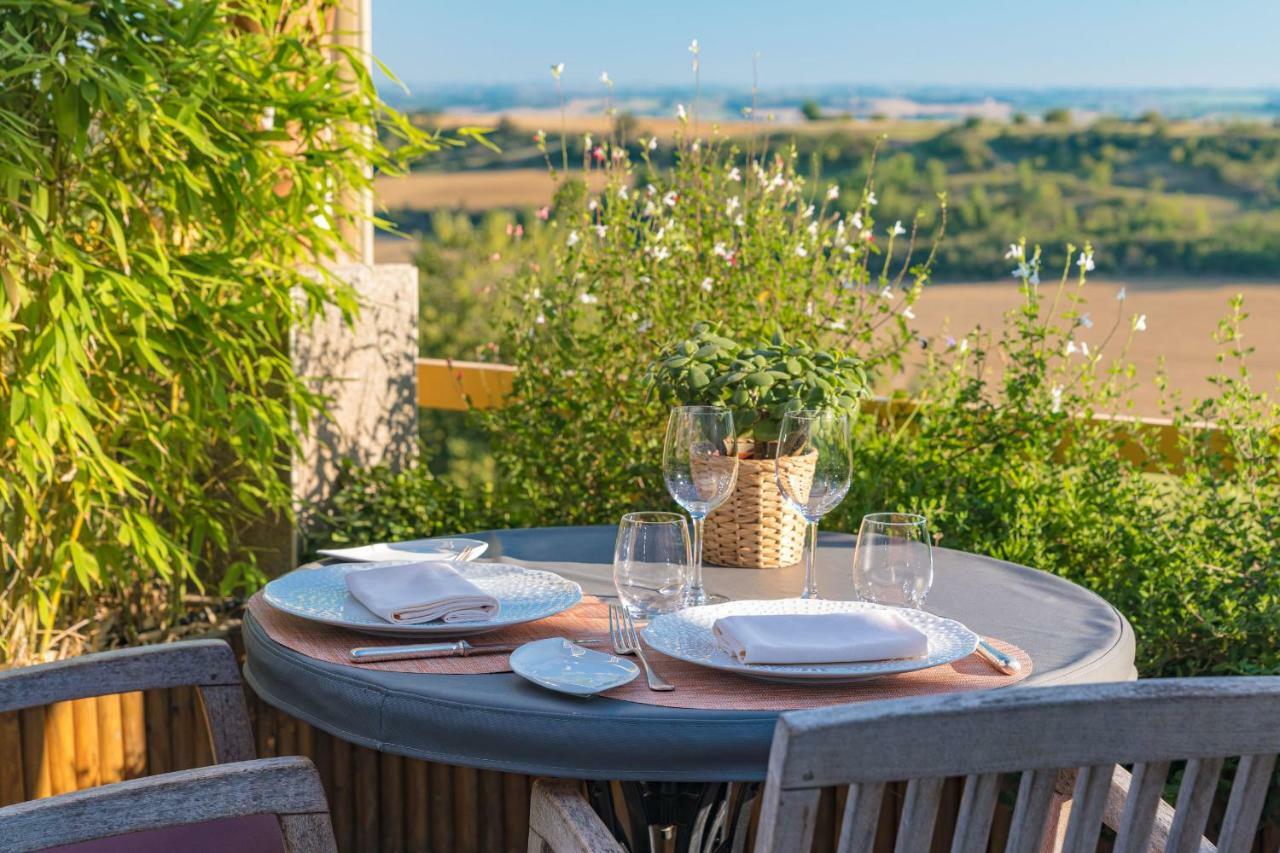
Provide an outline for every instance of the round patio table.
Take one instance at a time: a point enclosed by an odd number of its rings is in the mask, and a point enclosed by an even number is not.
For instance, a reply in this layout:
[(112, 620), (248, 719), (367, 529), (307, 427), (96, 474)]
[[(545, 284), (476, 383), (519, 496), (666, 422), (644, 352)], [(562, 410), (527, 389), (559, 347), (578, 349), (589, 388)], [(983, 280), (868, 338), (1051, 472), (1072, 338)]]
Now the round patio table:
[[(432, 675), (373, 671), (320, 662), (273, 642), (250, 615), (245, 618), (246, 680), (264, 701), (349, 742), (404, 756), (492, 770), (590, 780), (625, 780), (655, 782), (728, 782), (764, 780), (777, 712), (677, 709), (602, 698), (578, 699), (544, 690), (511, 673), (476, 675)], [(1040, 685), (1116, 681), (1134, 678), (1135, 635), (1123, 615), (1097, 595), (1047, 572), (949, 549), (935, 549), (935, 582), (927, 604), (931, 611), (962, 621), (977, 632), (1014, 643), (1030, 654), (1034, 674), (1010, 690)], [(588, 594), (612, 596), (611, 566), (616, 527), (510, 529), (469, 535), (491, 543), (486, 556), (534, 562), (579, 582)], [(794, 597), (802, 586), (802, 567), (763, 570), (708, 567), (704, 570), (707, 589), (736, 599)], [(820, 592), (827, 598), (854, 599), (851, 576), (853, 535), (826, 532), (820, 536), (817, 563)]]

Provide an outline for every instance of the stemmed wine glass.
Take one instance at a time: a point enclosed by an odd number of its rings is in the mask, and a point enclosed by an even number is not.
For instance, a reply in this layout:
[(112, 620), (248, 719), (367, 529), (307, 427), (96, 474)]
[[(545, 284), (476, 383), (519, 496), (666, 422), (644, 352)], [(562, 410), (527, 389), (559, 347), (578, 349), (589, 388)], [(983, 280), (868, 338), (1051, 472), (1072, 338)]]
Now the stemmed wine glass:
[(686, 606), (695, 606), (726, 601), (725, 596), (707, 594), (702, 583), (703, 524), (706, 517), (732, 494), (739, 469), (732, 412), (726, 408), (713, 406), (682, 406), (671, 409), (664, 443), (663, 472), (666, 487), (672, 498), (691, 516), (693, 532), (693, 561), (685, 597)]
[(862, 520), (854, 553), (853, 578), (856, 594), (863, 600), (886, 605), (921, 609), (933, 583), (933, 561), (926, 520), (923, 516), (909, 513), (881, 512), (866, 515)]
[(846, 415), (827, 410), (803, 410), (785, 414), (781, 425), (775, 466), (778, 488), (786, 503), (807, 521), (805, 556), (805, 578), (801, 598), (819, 599), (814, 566), (819, 521), (842, 501), (850, 488), (852, 469), (849, 420)]

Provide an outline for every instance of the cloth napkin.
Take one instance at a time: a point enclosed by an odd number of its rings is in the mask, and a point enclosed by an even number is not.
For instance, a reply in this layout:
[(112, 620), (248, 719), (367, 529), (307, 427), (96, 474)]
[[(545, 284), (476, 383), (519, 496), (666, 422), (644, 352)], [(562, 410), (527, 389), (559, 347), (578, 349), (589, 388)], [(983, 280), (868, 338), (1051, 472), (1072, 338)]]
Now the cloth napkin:
[(920, 657), (928, 653), (928, 637), (900, 615), (891, 611), (877, 609), (850, 613), (736, 615), (718, 618), (713, 625), (713, 632), (721, 645), (741, 662), (748, 664), (809, 664), (855, 662)]
[(398, 624), (415, 624), (436, 621), (448, 623), (486, 621), (492, 619), (498, 612), (499, 602), (464, 577), (449, 562), (428, 561), (352, 571), (345, 576), (348, 591), (366, 608), (386, 621)]

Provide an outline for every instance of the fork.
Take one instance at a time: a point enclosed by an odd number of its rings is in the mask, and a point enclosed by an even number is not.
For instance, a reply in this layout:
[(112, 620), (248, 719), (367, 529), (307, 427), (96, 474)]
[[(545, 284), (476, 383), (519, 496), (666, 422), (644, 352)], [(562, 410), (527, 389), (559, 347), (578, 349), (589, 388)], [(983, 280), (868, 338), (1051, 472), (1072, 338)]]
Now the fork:
[(661, 692), (675, 690), (675, 686), (653, 671), (643, 653), (641, 642), (636, 631), (634, 621), (624, 606), (610, 604), (609, 609), (609, 631), (615, 654), (620, 655), (634, 654), (640, 661), (645, 671), (648, 686), (650, 690)]

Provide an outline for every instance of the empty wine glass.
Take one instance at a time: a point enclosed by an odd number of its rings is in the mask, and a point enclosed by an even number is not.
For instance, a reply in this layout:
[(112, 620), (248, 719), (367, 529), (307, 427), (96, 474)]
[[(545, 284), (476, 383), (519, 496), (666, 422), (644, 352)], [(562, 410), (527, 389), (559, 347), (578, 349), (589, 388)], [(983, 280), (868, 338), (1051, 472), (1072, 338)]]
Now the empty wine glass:
[(786, 503), (807, 521), (805, 556), (805, 578), (801, 598), (819, 599), (814, 566), (819, 521), (844, 499), (850, 487), (852, 470), (848, 416), (828, 410), (803, 410), (784, 414), (780, 431), (775, 468), (778, 488)]
[(666, 487), (672, 498), (691, 516), (693, 531), (693, 557), (685, 602), (691, 606), (725, 601), (727, 597), (708, 594), (703, 587), (702, 576), (703, 526), (706, 516), (732, 495), (738, 471), (735, 434), (732, 414), (727, 408), (711, 406), (684, 406), (671, 409), (664, 443), (663, 472)]
[(625, 515), (619, 525), (613, 565), (614, 582), (620, 598), (633, 617), (643, 619), (678, 609), (682, 605), (687, 581), (687, 572), (691, 557), (688, 529), (683, 515), (667, 512), (638, 512)]
[(933, 558), (925, 517), (915, 514), (886, 512), (866, 515), (862, 520), (854, 553), (853, 579), (856, 592), (861, 599), (880, 604), (921, 609), (933, 583)]

